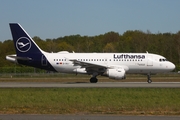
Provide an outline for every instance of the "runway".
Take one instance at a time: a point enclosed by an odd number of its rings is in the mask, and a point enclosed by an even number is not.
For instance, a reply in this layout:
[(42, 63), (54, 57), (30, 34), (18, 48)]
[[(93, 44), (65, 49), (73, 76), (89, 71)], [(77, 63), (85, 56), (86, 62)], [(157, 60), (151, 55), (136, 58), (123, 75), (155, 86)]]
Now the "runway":
[(5, 120), (179, 120), (180, 118), (179, 116), (126, 116), (110, 115), (29, 115), (24, 114), (20, 115), (0, 115), (0, 119)]
[(32, 88), (30, 87), (35, 88), (68, 88), (180, 88), (180, 82), (155, 82), (148, 84), (150, 83), (144, 82), (107, 82), (89, 83), (83, 83), (69, 82), (65, 83), (55, 82), (0, 82), (0, 88), (27, 88), (25, 87)]

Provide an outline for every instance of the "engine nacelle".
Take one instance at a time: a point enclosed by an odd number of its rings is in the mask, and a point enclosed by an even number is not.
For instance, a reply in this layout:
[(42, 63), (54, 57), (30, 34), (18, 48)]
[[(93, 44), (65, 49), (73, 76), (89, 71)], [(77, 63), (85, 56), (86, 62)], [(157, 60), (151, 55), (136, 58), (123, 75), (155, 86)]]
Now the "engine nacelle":
[(77, 73), (76, 74), (80, 73), (81, 74), (87, 74), (87, 72), (85, 68), (79, 68), (72, 70)]
[(108, 75), (110, 79), (117, 79), (118, 80), (127, 78), (125, 76), (125, 70), (122, 68), (118, 68), (116, 69), (107, 69), (107, 75)]

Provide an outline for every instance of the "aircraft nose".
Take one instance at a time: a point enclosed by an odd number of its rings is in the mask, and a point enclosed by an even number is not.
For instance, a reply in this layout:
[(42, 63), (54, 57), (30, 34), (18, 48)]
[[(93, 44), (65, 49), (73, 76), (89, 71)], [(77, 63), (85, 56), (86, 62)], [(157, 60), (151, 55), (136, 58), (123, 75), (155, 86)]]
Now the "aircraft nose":
[(171, 70), (174, 70), (175, 69), (175, 65), (174, 64), (170, 62), (169, 66), (167, 67)]

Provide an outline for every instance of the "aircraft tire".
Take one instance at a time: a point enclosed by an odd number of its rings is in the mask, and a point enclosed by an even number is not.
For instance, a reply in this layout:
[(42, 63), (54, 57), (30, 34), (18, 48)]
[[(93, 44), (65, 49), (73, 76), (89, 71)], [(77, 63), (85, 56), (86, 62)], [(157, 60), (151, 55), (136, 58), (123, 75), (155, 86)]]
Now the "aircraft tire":
[(90, 77), (90, 82), (93, 83), (97, 83), (98, 79), (96, 77), (92, 77), (91, 79)]
[(147, 82), (150, 83), (153, 81), (150, 79), (149, 78)]

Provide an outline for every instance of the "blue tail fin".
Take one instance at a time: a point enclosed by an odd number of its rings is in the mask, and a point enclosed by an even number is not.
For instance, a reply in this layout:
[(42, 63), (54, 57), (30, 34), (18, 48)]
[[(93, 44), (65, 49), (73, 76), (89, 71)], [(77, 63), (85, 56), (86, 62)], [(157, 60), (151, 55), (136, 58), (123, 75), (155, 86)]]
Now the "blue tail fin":
[(17, 55), (12, 57), (20, 64), (21, 64), (34, 67), (48, 70), (52, 71), (56, 71), (52, 66), (47, 59), (45, 55), (45, 52), (41, 50), (28, 34), (21, 26), (20, 24), (16, 23), (9, 23), (14, 43), (15, 49), (16, 49), (16, 53)]
[(10, 23), (10, 25), (9, 23), (10, 27), (14, 43), (17, 55), (17, 56), (22, 57), (26, 57), (30, 54), (35, 53), (43, 54), (40, 52), (42, 51), (36, 44), (28, 34), (21, 26), (20, 24), (16, 23)]

